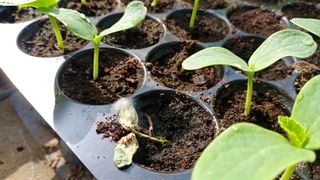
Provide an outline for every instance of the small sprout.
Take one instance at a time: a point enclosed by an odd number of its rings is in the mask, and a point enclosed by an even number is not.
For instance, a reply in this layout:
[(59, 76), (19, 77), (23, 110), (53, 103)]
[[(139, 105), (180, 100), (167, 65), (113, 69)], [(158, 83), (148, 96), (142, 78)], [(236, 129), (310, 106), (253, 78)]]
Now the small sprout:
[(198, 9), (199, 1), (200, 0), (194, 0), (194, 4), (191, 17), (189, 24), (189, 27), (192, 31), (194, 28), (194, 26), (195, 22)]
[(152, 7), (156, 7), (158, 2), (158, 0), (153, 0), (151, 4)]
[[(139, 146), (139, 145), (136, 139), (135, 135), (137, 135), (144, 138), (161, 143), (165, 143), (169, 141), (165, 139), (159, 139), (142, 133), (137, 130), (138, 128), (138, 115), (135, 109), (132, 101), (126, 98), (121, 98), (115, 103), (116, 109), (120, 110), (119, 111), (117, 120), (118, 120), (122, 127), (128, 131), (132, 132), (131, 133), (124, 137), (123, 136), (119, 142), (118, 140), (115, 150), (114, 160), (118, 167), (120, 168), (124, 166), (128, 165), (132, 163), (132, 158), (134, 154), (137, 150)], [(150, 126), (153, 126), (152, 123), (149, 122)], [(150, 118), (149, 120), (147, 116), (148, 121), (150, 121)]]
[(0, 5), (7, 6), (17, 6), (20, 8), (31, 7), (35, 8), (39, 11), (48, 15), (49, 17), (50, 22), (54, 31), (57, 41), (58, 46), (62, 52), (63, 50), (64, 52), (64, 47), (63, 40), (62, 36), (56, 21), (55, 18), (47, 13), (45, 13), (49, 10), (55, 9), (55, 6), (58, 4), (59, 0), (0, 0)]
[[(305, 58), (310, 56), (316, 51), (317, 47), (316, 43), (309, 34), (297, 30), (289, 29), (285, 29), (277, 32), (268, 37), (253, 54), (249, 59), (248, 63), (228, 50), (224, 48), (220, 47), (213, 47), (207, 48), (194, 54), (185, 60), (182, 64), (182, 68), (186, 70), (194, 70), (209, 66), (218, 65), (226, 65), (235, 67), (245, 72), (248, 78), (247, 83), (247, 95), (246, 99), (244, 115), (247, 116), (250, 114), (250, 108), (252, 99), (253, 85), (253, 79), (255, 72), (263, 70), (282, 58), (290, 56), (301, 58)], [(304, 43), (304, 42), (308, 41), (308, 44)]]
[(55, 17), (61, 21), (68, 25), (69, 30), (79, 37), (92, 42), (94, 46), (93, 71), (93, 78), (95, 81), (98, 77), (99, 73), (98, 64), (99, 66), (99, 48), (101, 40), (107, 35), (117, 32), (126, 30), (137, 26), (144, 20), (146, 16), (147, 10), (143, 3), (139, 1), (133, 1), (128, 4), (125, 10), (124, 14), (119, 21), (109, 28), (104, 30), (99, 34), (96, 28), (84, 15), (79, 13), (75, 11), (69, 10), (67, 13), (66, 9), (53, 9), (48, 11), (47, 13)]
[[(293, 107), (292, 113), (290, 117), (279, 117), (278, 121), (281, 127), (286, 133), (289, 140), (277, 133), (249, 123), (242, 123), (236, 124), (230, 127), (218, 136), (204, 151), (198, 160), (193, 171), (192, 176), (193, 180), (213, 179), (213, 178), (222, 180), (227, 179), (275, 179), (282, 172), (281, 180), (290, 180), (291, 177), (298, 163), (305, 162), (314, 162), (316, 158), (315, 151), (320, 149), (320, 107), (317, 105), (320, 100), (320, 75), (313, 78), (302, 88), (297, 97)], [(228, 171), (226, 174), (226, 168)]]
[(134, 133), (131, 133), (123, 137), (118, 141), (114, 150), (114, 161), (119, 169), (123, 167), (131, 164), (132, 163), (132, 159), (134, 155), (138, 149), (139, 148), (139, 144)]

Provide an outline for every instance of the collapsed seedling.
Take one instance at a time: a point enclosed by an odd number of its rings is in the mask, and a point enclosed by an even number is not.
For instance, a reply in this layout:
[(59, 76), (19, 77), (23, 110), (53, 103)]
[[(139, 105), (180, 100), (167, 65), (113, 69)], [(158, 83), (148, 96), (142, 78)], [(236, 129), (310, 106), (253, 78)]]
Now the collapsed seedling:
[(199, 1), (200, 0), (194, 0), (194, 2), (191, 18), (189, 24), (190, 31), (191, 30), (195, 29), (194, 28), (194, 26), (195, 22), (198, 9)]
[(213, 179), (211, 178), (222, 179), (275, 179), (279, 174), (285, 170), (281, 177), (281, 180), (289, 180), (291, 177), (298, 163), (305, 162), (313, 162), (316, 158), (314, 151), (320, 149), (320, 111), (319, 107), (320, 95), (319, 91), (320, 87), (320, 76), (316, 76), (308, 82), (302, 89), (298, 95), (294, 104), (291, 117), (284, 117), (280, 116), (278, 121), (281, 127), (286, 133), (289, 141), (281, 135), (277, 133), (249, 123), (240, 123), (232, 126), (217, 137), (204, 151), (200, 157), (193, 171), (192, 178), (194, 180)]
[[(130, 132), (129, 134), (121, 138), (117, 143), (114, 152), (114, 161), (119, 168), (126, 166), (131, 164), (133, 156), (138, 149), (139, 148), (139, 144), (136, 138), (136, 135), (156, 142), (163, 143), (165, 143), (169, 141), (165, 139), (159, 139), (151, 136), (152, 132), (148, 135), (142, 133), (137, 130), (139, 127), (138, 123), (139, 121), (138, 115), (135, 109), (132, 101), (126, 98), (123, 98), (118, 101), (117, 101), (116, 105), (120, 108), (118, 113), (117, 120), (123, 128)], [(146, 116), (150, 125), (149, 131), (152, 131), (153, 127), (152, 121), (149, 116)]]
[(252, 98), (253, 88), (253, 80), (255, 72), (263, 70), (282, 58), (290, 56), (301, 58), (305, 58), (310, 56), (316, 51), (317, 45), (310, 35), (306, 33), (297, 30), (289, 29), (279, 31), (273, 34), (265, 40), (249, 59), (248, 63), (228, 50), (224, 48), (220, 47), (210, 47), (196, 53), (185, 60), (182, 64), (182, 68), (186, 70), (194, 70), (209, 66), (218, 65), (225, 65), (232, 66), (241, 70), (247, 75), (247, 92), (244, 115), (247, 116), (250, 114), (250, 110)]
[(95, 81), (98, 77), (99, 71), (99, 48), (101, 40), (106, 36), (113, 33), (126, 30), (137, 26), (144, 20), (146, 16), (147, 10), (143, 3), (139, 1), (131, 1), (126, 8), (124, 14), (119, 21), (109, 28), (104, 30), (100, 34), (95, 26), (82, 14), (80, 14), (80, 17), (78, 12), (64, 9), (48, 9), (47, 13), (63, 22), (68, 28), (72, 32), (77, 36), (81, 38), (92, 42), (94, 46), (94, 53), (93, 74), (93, 78)]

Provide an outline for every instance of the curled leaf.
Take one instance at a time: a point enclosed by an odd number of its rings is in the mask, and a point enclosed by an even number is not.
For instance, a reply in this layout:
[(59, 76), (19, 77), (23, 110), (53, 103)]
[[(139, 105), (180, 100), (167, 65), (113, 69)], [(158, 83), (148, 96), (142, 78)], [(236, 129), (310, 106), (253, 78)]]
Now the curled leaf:
[(118, 100), (116, 104), (119, 108), (118, 119), (119, 123), (123, 126), (122, 127), (129, 131), (135, 131), (135, 130), (138, 125), (138, 115), (134, 107), (132, 100), (131, 100), (127, 98), (123, 98), (119, 100)]
[(131, 133), (123, 137), (118, 141), (116, 146), (114, 150), (114, 161), (116, 164), (118, 168), (120, 168), (131, 164), (132, 162), (133, 155), (134, 155), (139, 147), (139, 144), (134, 133)]

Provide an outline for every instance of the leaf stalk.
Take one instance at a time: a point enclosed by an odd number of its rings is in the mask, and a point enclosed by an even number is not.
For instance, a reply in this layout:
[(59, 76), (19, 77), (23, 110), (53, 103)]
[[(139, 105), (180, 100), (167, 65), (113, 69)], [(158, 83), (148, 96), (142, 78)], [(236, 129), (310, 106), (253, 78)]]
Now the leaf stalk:
[(64, 50), (64, 46), (63, 39), (61, 35), (61, 33), (57, 24), (56, 20), (53, 16), (49, 15), (48, 14), (50, 22), (53, 28), (57, 41), (58, 46), (63, 52)]
[(280, 180), (290, 180), (291, 177), (296, 168), (297, 165), (295, 164), (286, 169), (282, 176), (281, 176)]

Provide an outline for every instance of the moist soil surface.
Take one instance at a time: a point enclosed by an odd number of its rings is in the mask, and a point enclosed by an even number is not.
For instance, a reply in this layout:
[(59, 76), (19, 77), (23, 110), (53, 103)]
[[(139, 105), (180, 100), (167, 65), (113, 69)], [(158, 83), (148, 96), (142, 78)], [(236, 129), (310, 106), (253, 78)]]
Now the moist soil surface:
[[(170, 141), (167, 143), (158, 143), (138, 136), (139, 148), (134, 157), (133, 162), (145, 168), (160, 172), (177, 172), (186, 170), (192, 168), (204, 149), (213, 139), (216, 133), (215, 124), (211, 115), (200, 106), (185, 95), (180, 94), (156, 92), (143, 96), (140, 102), (142, 106), (138, 107), (139, 117), (139, 131), (149, 135), (149, 133), (154, 137), (163, 138)], [(97, 133), (103, 133), (105, 137), (111, 136), (111, 137), (125, 134), (123, 129), (116, 125), (110, 126), (110, 120), (107, 126), (108, 122), (103, 122), (98, 124), (97, 129)], [(150, 131), (150, 125), (151, 123), (154, 131)], [(114, 130), (115, 127), (117, 131)]]
[(45, 19), (40, 21), (39, 26), (41, 28), (35, 27), (37, 28), (35, 32), (30, 32), (33, 34), (28, 33), (24, 33), (29, 37), (22, 37), (19, 43), (21, 49), (26, 53), (33, 56), (42, 57), (54, 57), (69, 53), (78, 50), (87, 44), (87, 41), (76, 37), (69, 31), (60, 23), (58, 23), (62, 37), (64, 41), (64, 52), (62, 52), (58, 46), (55, 34), (50, 23), (49, 19)]
[(88, 53), (80, 57), (82, 58), (74, 58), (69, 60), (69, 63), (60, 76), (60, 81), (59, 83), (63, 93), (70, 98), (78, 102), (95, 105), (112, 103), (121, 97), (127, 96), (134, 93), (140, 86), (143, 80), (143, 73), (141, 64), (137, 59), (105, 49), (100, 49), (99, 68), (99, 76), (97, 80), (93, 80), (92, 66), (93, 53)]
[(296, 80), (294, 85), (295, 87), (296, 93), (300, 93), (299, 92), (302, 88), (307, 82), (309, 80), (313, 77), (319, 74), (320, 74), (320, 69), (314, 65), (304, 61), (299, 61), (293, 65), (294, 69), (295, 72), (298, 73), (298, 76)]
[[(291, 113), (282, 105), (283, 97), (279, 96), (279, 92), (275, 90), (269, 90), (266, 92), (261, 93), (254, 90), (253, 93), (250, 116), (243, 116), (246, 98), (246, 93), (245, 86), (239, 86), (232, 85), (232, 87), (227, 84), (220, 92), (216, 97), (213, 102), (214, 106), (214, 111), (220, 121), (222, 131), (226, 129), (232, 125), (236, 123), (243, 122), (248, 122), (256, 124), (261, 126), (278, 132), (284, 135), (284, 133), (277, 122), (279, 115), (285, 116)], [(256, 85), (254, 83), (254, 88)]]
[(245, 2), (248, 2), (255, 5), (278, 5), (279, 1), (280, 0), (245, 0)]
[[(199, 1), (199, 8), (204, 9), (222, 9), (227, 8), (233, 5), (232, 3), (227, 1), (228, 0), (201, 0), (203, 1)], [(182, 5), (191, 8), (189, 7), (193, 7), (194, 0), (181, 0)]]
[(313, 18), (320, 19), (320, 8), (316, 7), (316, 5), (315, 4), (299, 3), (295, 3), (293, 4), (287, 5), (282, 8), (282, 11), (284, 15), (288, 17), (288, 19), (291, 19), (295, 17), (306, 18)]
[[(151, 5), (153, 0), (143, 0), (145, 6), (147, 7), (148, 12), (153, 13), (161, 13), (169, 11), (167, 10), (171, 10), (175, 7), (176, 3), (177, 0), (158, 0), (157, 6), (155, 7), (154, 7)], [(125, 6), (134, 0), (121, 0), (123, 6)]]
[(227, 23), (220, 19), (209, 14), (198, 13), (195, 20), (194, 29), (190, 30), (189, 26), (190, 16), (191, 18), (191, 13), (180, 13), (168, 18), (165, 22), (165, 23), (170, 31), (171, 32), (182, 40), (196, 40), (202, 42), (213, 42), (221, 40), (226, 37), (226, 36), (230, 31), (228, 26)]
[(193, 41), (189, 42), (185, 42), (167, 47), (163, 47), (165, 52), (160, 55), (152, 55), (155, 57), (149, 57), (148, 62), (146, 62), (146, 66), (151, 73), (154, 80), (165, 86), (175, 89), (185, 91), (203, 91), (209, 89), (215, 85), (221, 80), (222, 76), (217, 67), (213, 67), (200, 69), (195, 71), (185, 71), (181, 72), (182, 62), (188, 57), (200, 50), (199, 46)]
[(75, 10), (86, 15), (91, 17), (100, 16), (104, 15), (116, 9), (119, 5), (118, 1), (114, 0), (87, 0), (87, 4), (85, 5), (84, 6), (81, 2), (81, 0), (62, 0), (61, 2), (60, 0), (59, 6), (62, 7)]
[(18, 9), (17, 7), (1, 7), (0, 5), (0, 23), (13, 23), (24, 22), (41, 16), (41, 13), (40, 13), (33, 8), (23, 8), (19, 10)]
[[(238, 36), (229, 40), (223, 45), (224, 47), (243, 59), (244, 60), (248, 61), (256, 49), (261, 45), (264, 40), (263, 38), (260, 38), (252, 36), (240, 37)], [(284, 61), (280, 60), (275, 63), (269, 67), (255, 74), (255, 78), (261, 79), (264, 80), (281, 80), (286, 78), (292, 74), (294, 69), (295, 68), (291, 66), (287, 66)]]
[(125, 31), (126, 32), (119, 32), (113, 33), (105, 37), (103, 40), (105, 43), (113, 46), (128, 49), (140, 49), (148, 47), (153, 45), (159, 42), (163, 35), (164, 31), (164, 30), (161, 24), (151, 19), (146, 19), (138, 26)]
[(268, 36), (282, 29), (286, 29), (286, 25), (280, 21), (282, 17), (276, 14), (271, 12), (265, 11), (257, 7), (251, 7), (249, 8), (237, 8), (232, 11), (229, 15), (229, 19), (232, 24), (239, 29), (248, 33), (260, 35), (264, 36)]

